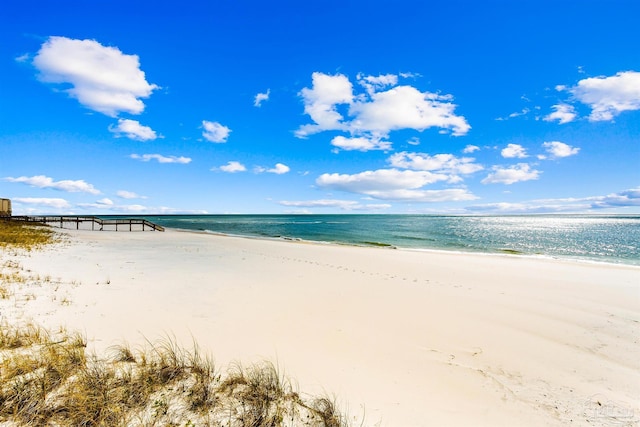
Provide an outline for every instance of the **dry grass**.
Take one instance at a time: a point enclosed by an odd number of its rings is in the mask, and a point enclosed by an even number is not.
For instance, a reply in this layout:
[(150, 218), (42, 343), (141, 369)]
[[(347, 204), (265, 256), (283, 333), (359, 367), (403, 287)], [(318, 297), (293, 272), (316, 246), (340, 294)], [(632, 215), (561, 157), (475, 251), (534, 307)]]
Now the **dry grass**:
[[(50, 228), (37, 224), (32, 224), (14, 221), (6, 219), (0, 219), (0, 256), (3, 252), (12, 251), (30, 251), (41, 247), (48, 244), (54, 243), (60, 239)], [(10, 284), (17, 283), (23, 283), (25, 280), (24, 276), (19, 273), (19, 267), (16, 263), (9, 261), (0, 265), (0, 299), (7, 299), (11, 296)]]
[(0, 248), (4, 248), (9, 247), (30, 250), (55, 242), (55, 233), (49, 228), (40, 224), (33, 224), (14, 221), (4, 219), (0, 219)]
[(167, 338), (134, 352), (126, 345), (113, 347), (108, 358), (88, 357), (85, 351), (86, 343), (82, 336), (62, 331), (51, 333), (33, 325), (14, 327), (4, 324), (0, 326), (0, 421), (19, 426), (43, 425), (76, 426), (173, 425), (177, 426), (198, 425), (235, 427), (262, 426), (319, 426), (336, 427), (348, 425), (346, 421), (337, 411), (333, 402), (325, 398), (303, 400), (293, 388), (290, 381), (279, 374), (273, 364), (265, 363), (247, 368), (235, 364), (224, 376), (217, 373), (211, 358), (203, 356), (198, 349), (186, 351)]
[[(15, 325), (4, 322), (0, 324), (0, 425), (16, 426), (52, 425), (61, 427), (72, 426), (221, 426), (228, 427), (314, 426), (340, 427), (348, 424), (331, 400), (324, 398), (302, 399), (289, 380), (284, 377), (273, 364), (265, 363), (246, 368), (239, 364), (234, 365), (225, 373), (218, 372), (212, 358), (203, 354), (195, 343), (190, 351), (177, 345), (175, 339), (166, 338), (136, 350), (125, 344), (114, 346), (103, 356), (87, 355), (85, 337), (62, 330), (52, 332), (32, 324)], [(59, 237), (46, 227), (0, 220), (0, 256), (8, 250), (29, 251), (57, 241)], [(47, 283), (58, 286), (50, 277), (40, 278), (26, 272), (13, 259), (0, 263), (0, 299), (19, 300), (16, 289)]]

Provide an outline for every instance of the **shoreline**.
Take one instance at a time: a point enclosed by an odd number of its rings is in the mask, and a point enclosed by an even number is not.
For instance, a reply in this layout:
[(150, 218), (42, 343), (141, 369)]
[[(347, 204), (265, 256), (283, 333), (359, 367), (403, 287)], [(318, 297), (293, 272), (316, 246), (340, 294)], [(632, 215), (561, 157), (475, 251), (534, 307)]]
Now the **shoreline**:
[[(389, 248), (413, 251), (439, 251), (523, 256), (620, 265), (640, 266), (640, 253), (637, 246), (640, 216), (636, 214), (615, 214), (609, 215), (587, 214), (468, 215), (425, 215), (403, 214), (364, 215), (356, 214), (291, 214), (181, 215), (131, 215), (127, 217), (155, 221), (163, 226), (177, 230), (259, 239), (270, 239), (290, 241), (304, 241), (326, 244)], [(440, 222), (444, 219), (468, 219), (489, 220), (483, 228), (485, 235), (479, 237), (467, 227), (475, 227), (475, 221), (471, 224), (467, 221)], [(371, 232), (365, 234), (362, 230), (393, 229), (395, 223), (405, 232), (384, 232), (372, 239)], [(612, 228), (619, 221), (632, 221), (622, 236), (620, 230)], [(513, 228), (513, 234), (505, 234), (503, 221)], [(123, 215), (102, 215), (108, 219), (121, 219)], [(540, 236), (528, 232), (531, 227), (542, 232)], [(360, 228), (359, 222), (361, 218), (367, 223), (364, 229)], [(604, 218), (612, 219), (614, 223), (598, 222)], [(487, 234), (496, 233), (496, 238), (486, 239)], [(548, 233), (544, 230), (556, 229), (560, 231)], [(342, 218), (333, 222), (327, 218)], [(355, 227), (356, 231), (351, 233), (349, 227)], [(443, 234), (439, 227), (443, 227), (447, 232)], [(329, 224), (341, 224), (337, 228)], [(531, 240), (533, 244), (522, 244)], [(308, 229), (309, 224), (317, 224)], [(616, 252), (615, 258), (609, 255)]]
[(298, 243), (366, 248), (412, 252), (437, 253), (447, 253), (463, 255), (496, 256), (517, 257), (544, 260), (552, 260), (571, 263), (581, 263), (608, 266), (619, 266), (636, 268), (640, 269), (640, 260), (633, 263), (623, 262), (604, 261), (590, 258), (570, 257), (542, 254), (529, 254), (515, 250), (507, 249), (496, 250), (493, 252), (489, 252), (478, 250), (461, 250), (437, 248), (423, 248), (398, 246), (385, 243), (369, 244), (366, 241), (361, 244), (337, 241), (328, 241), (312, 240), (294, 237), (283, 236), (273, 237), (269, 236), (247, 235), (226, 233), (209, 230), (199, 230), (179, 228), (167, 227), (167, 230), (172, 230), (178, 232), (192, 233), (226, 237), (260, 240)]
[(91, 347), (101, 351), (126, 340), (134, 346), (169, 334), (182, 343), (197, 342), (202, 350), (213, 355), (218, 366), (267, 360), (274, 362), (306, 392), (332, 395), (353, 417), (352, 424), (392, 426), (451, 425), (564, 425), (570, 422), (607, 424), (598, 402), (629, 424), (640, 421), (640, 347), (636, 341), (640, 328), (640, 270), (636, 266), (580, 263), (506, 255), (411, 251), (217, 235), (209, 233), (169, 229), (164, 233), (118, 233), (60, 230), (70, 241), (37, 252), (7, 257), (46, 280), (23, 287), (23, 298), (0, 306), (1, 319), (31, 319), (45, 326), (85, 331)]

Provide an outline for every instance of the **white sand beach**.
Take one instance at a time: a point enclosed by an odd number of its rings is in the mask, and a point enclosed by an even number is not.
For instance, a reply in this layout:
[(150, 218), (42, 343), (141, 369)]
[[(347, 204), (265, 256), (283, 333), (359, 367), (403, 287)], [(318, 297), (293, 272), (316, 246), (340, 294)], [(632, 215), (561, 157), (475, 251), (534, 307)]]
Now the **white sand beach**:
[(13, 322), (31, 321), (49, 328), (62, 326), (85, 333), (91, 346), (98, 352), (124, 341), (136, 345), (170, 335), (187, 347), (195, 340), (223, 368), (233, 362), (273, 361), (307, 393), (333, 395), (355, 425), (390, 426), (637, 425), (640, 421), (640, 268), (521, 257), (395, 250), (253, 239), (184, 232), (97, 232), (65, 231), (69, 241), (27, 254), (3, 253), (3, 260), (16, 260), (26, 270), (43, 278), (38, 285), (22, 285), (15, 300), (0, 300), (0, 321)]

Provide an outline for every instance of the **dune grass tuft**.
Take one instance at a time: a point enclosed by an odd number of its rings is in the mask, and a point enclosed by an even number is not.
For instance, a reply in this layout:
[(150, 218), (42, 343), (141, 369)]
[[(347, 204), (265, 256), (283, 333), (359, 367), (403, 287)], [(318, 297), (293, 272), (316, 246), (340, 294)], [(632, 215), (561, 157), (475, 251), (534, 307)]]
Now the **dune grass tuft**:
[(12, 326), (0, 323), (0, 423), (18, 426), (45, 425), (70, 426), (95, 426), (200, 425), (238, 427), (243, 426), (315, 426), (340, 427), (348, 424), (333, 402), (325, 398), (312, 398), (305, 401), (273, 364), (266, 362), (246, 368), (239, 364), (232, 365), (224, 375), (218, 372), (211, 357), (203, 355), (196, 345), (190, 352), (182, 348), (169, 338), (148, 344), (145, 348), (133, 352), (127, 344), (111, 347), (108, 357), (86, 356), (86, 341), (83, 336), (62, 330), (52, 333), (34, 325)]
[(48, 227), (40, 224), (34, 224), (15, 221), (4, 219), (0, 219), (0, 248), (10, 247), (30, 250), (55, 242), (56, 238), (55, 232)]
[(261, 425), (276, 426), (282, 424), (287, 407), (292, 401), (297, 403), (298, 398), (297, 394), (292, 393), (290, 383), (281, 377), (273, 364), (266, 362), (260, 365), (252, 366), (246, 369), (238, 364), (232, 367), (227, 378), (221, 383), (221, 390), (229, 396), (234, 396), (237, 401), (237, 406), (230, 408), (242, 425)]

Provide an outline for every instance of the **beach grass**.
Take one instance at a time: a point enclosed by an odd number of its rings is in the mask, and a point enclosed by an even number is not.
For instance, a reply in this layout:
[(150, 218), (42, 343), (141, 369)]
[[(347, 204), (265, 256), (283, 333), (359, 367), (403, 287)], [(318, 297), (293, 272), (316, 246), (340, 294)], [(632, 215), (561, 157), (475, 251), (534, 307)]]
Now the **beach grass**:
[[(238, 363), (223, 371), (218, 370), (211, 356), (203, 353), (195, 342), (190, 350), (178, 345), (175, 338), (169, 337), (153, 342), (148, 341), (143, 348), (133, 349), (127, 343), (111, 346), (104, 355), (88, 354), (86, 337), (64, 329), (50, 330), (12, 318), (12, 323), (0, 321), (0, 425), (22, 426), (43, 425), (70, 426), (256, 426), (348, 426), (348, 419), (338, 411), (334, 401), (326, 397), (303, 397), (272, 363), (266, 362), (245, 367)], [(48, 227), (0, 220), (0, 252), (36, 250), (46, 245), (61, 241), (60, 237)], [(51, 279), (26, 276), (17, 262), (0, 260), (0, 297), (12, 292), (12, 287), (25, 281), (47, 283)]]
[(57, 237), (53, 230), (48, 227), (41, 224), (27, 223), (4, 219), (0, 219), (0, 248), (18, 248), (27, 250), (31, 250), (55, 242)]
[(0, 421), (20, 426), (41, 425), (76, 426), (172, 425), (251, 426), (347, 426), (347, 420), (339, 413), (334, 402), (327, 398), (303, 398), (273, 364), (266, 362), (245, 368), (238, 364), (233, 365), (224, 375), (218, 372), (211, 358), (203, 355), (197, 348), (187, 351), (170, 339), (163, 339), (134, 352), (127, 344), (112, 347), (108, 357), (101, 358), (86, 353), (86, 341), (82, 335), (61, 330), (52, 332), (31, 324), (13, 326), (5, 323), (0, 326)]

